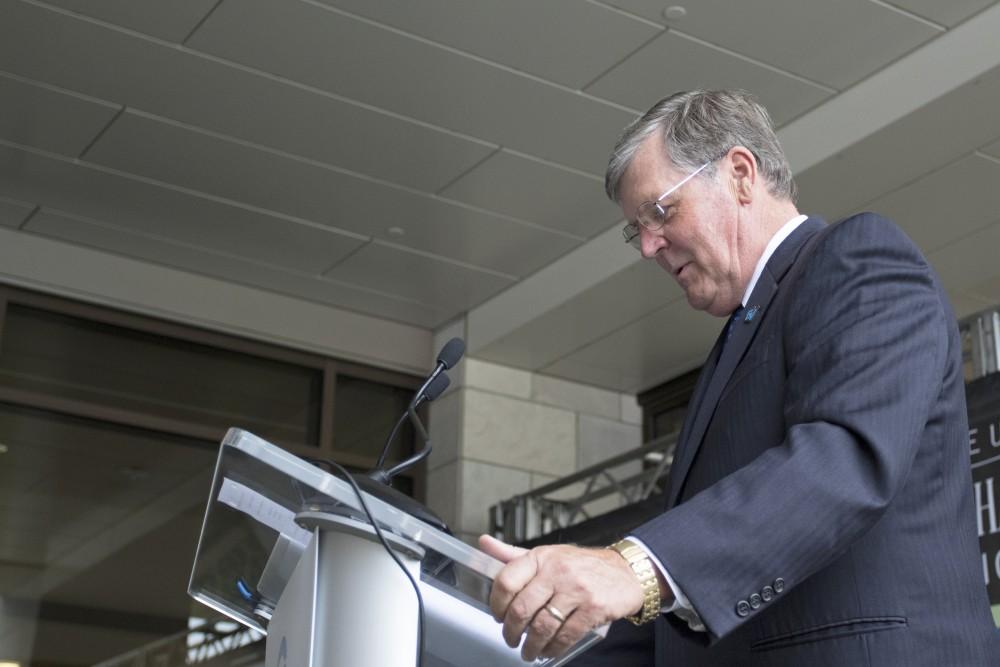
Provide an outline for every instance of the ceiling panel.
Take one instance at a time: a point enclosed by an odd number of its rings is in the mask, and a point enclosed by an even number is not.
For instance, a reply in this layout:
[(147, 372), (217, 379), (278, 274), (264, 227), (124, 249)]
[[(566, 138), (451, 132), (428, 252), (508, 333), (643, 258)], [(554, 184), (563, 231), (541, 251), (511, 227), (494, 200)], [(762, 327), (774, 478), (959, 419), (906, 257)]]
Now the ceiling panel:
[[(1000, 262), (998, 262), (996, 249), (1000, 246), (1000, 224), (988, 224), (959, 240), (928, 254), (928, 260), (938, 273), (945, 288), (951, 291), (965, 291), (1000, 303), (1000, 294), (992, 287), (1000, 285)], [(1000, 220), (1000, 211), (996, 217)]]
[(77, 157), (119, 110), (117, 106), (31, 84), (0, 73), (0, 99), (4, 109), (0, 116), (0, 137), (16, 143), (32, 146), (73, 157)]
[(988, 159), (973, 155), (930, 174), (871, 203), (869, 208), (891, 218), (905, 230), (925, 252), (930, 253), (975, 231), (1000, 218), (1000, 164)]
[(584, 348), (544, 368), (540, 372), (627, 392), (641, 391), (696, 367), (703, 363), (725, 321), (691, 309), (685, 299), (680, 299), (598, 340)]
[[(576, 246), (581, 241), (447, 201), (265, 151), (135, 114), (123, 114), (88, 153), (86, 158), (97, 163), (221, 197), (243, 201), (254, 206), (360, 234), (391, 240), (397, 243), (513, 275), (524, 275)], [(401, 237), (388, 230), (399, 227), (405, 232)]]
[(392, 293), (446, 310), (452, 315), (465, 311), (513, 283), (511, 278), (462, 265), (376, 241), (369, 244), (340, 263), (325, 274), (329, 278), (366, 286), (373, 289)]
[[(957, 318), (961, 319), (986, 309), (997, 306), (1000, 302), (1000, 291), (996, 292), (994, 298), (990, 299), (983, 298), (963, 291), (954, 290), (947, 293), (948, 299)], [(996, 286), (1000, 289), (1000, 283)]]
[[(321, 94), (182, 50), (12, 0), (0, 0), (0, 10), (6, 19), (0, 23), (0, 70), (5, 70), (121, 104), (334, 165), (348, 165), (357, 172), (432, 191), (440, 188), (493, 152), (494, 146)], [(86, 54), (87, 58), (65, 58), (66, 53)]]
[(188, 42), (191, 47), (370, 104), (595, 174), (603, 173), (608, 147), (597, 141), (581, 141), (579, 137), (608, 137), (608, 145), (634, 114), (455, 52), (309, 4), (243, 0), (237, 3), (223, 3)]
[(832, 220), (857, 211), (868, 202), (951, 162), (1000, 135), (1000, 126), (996, 109), (1000, 107), (1000, 68), (996, 68), (981, 77), (956, 89), (841, 152), (835, 156), (796, 176), (801, 211), (823, 215)]
[(181, 2), (165, 2), (157, 0), (45, 0), (47, 4), (61, 7), (86, 16), (92, 17), (173, 42), (181, 42), (211, 9), (218, 0), (185, 0)]
[[(669, 24), (677, 30), (834, 88), (844, 89), (938, 35), (940, 29), (871, 0), (756, 0), (752, 2), (733, 2), (729, 0), (700, 0), (686, 5), (686, 16)], [(613, 4), (659, 22), (667, 23), (662, 14), (665, 4), (656, 0), (609, 0)]]
[(324, 4), (340, 8), (414, 34), (573, 88), (579, 88), (616, 63), (661, 30), (657, 27), (595, 3), (572, 0), (481, 0), (463, 3), (444, 0), (392, 3), (363, 0), (318, 0)]
[(55, 211), (43, 210), (29, 224), (28, 231), (44, 236), (170, 267), (315, 302), (327, 304), (387, 319), (430, 328), (445, 320), (448, 315), (442, 310), (361, 286), (304, 274), (178, 243), (91, 221), (73, 218)]
[(995, 158), (1000, 159), (1000, 141), (997, 141), (981, 149), (981, 152), (985, 153), (985, 154)]
[(504, 150), (497, 153), (441, 192), (444, 196), (586, 238), (604, 230), (621, 218), (621, 210), (604, 195), (603, 179), (566, 169)]
[(677, 283), (653, 262), (638, 261), (630, 267), (589, 289), (548, 312), (539, 314), (526, 325), (476, 352), (477, 357), (520, 368), (535, 369), (549, 365), (624, 325), (642, 317), (674, 300), (681, 299), (682, 293)]
[(739, 87), (750, 91), (759, 97), (779, 125), (811, 108), (833, 93), (828, 89), (732, 55), (674, 32), (666, 32), (635, 53), (622, 63), (594, 82), (587, 90), (593, 94), (644, 111), (672, 91), (705, 88), (713, 89)]
[(35, 208), (33, 204), (4, 198), (0, 198), (0, 226), (16, 228), (21, 225)]
[(995, 0), (949, 0), (945, 2), (938, 0), (891, 0), (890, 4), (895, 5), (923, 17), (949, 27), (954, 26), (989, 6), (995, 4)]
[(204, 199), (89, 168), (83, 165), (0, 146), (0, 196), (29, 201), (37, 201), (40, 205), (74, 213), (152, 235), (302, 271), (318, 273), (359, 246), (364, 240), (320, 228), (294, 223), (272, 216)]

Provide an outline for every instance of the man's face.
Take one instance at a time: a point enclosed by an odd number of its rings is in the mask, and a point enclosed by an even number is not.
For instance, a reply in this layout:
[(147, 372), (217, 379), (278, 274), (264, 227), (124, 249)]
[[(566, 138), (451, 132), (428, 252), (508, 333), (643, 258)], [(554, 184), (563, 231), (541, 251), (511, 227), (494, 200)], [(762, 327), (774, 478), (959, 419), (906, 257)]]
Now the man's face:
[[(665, 211), (665, 224), (654, 232), (639, 225), (641, 251), (644, 258), (653, 259), (674, 278), (684, 291), (691, 306), (717, 316), (725, 316), (738, 306), (742, 296), (738, 228), (738, 205), (733, 189), (727, 186), (726, 169), (727, 158), (722, 158), (704, 172), (693, 178), (659, 202)], [(655, 200), (666, 191), (682, 181), (690, 173), (676, 168), (666, 159), (659, 134), (649, 137), (640, 147), (622, 178), (620, 190), (622, 210), (627, 220), (634, 221), (638, 207), (646, 202)], [(713, 166), (718, 170), (715, 176), (704, 176)]]

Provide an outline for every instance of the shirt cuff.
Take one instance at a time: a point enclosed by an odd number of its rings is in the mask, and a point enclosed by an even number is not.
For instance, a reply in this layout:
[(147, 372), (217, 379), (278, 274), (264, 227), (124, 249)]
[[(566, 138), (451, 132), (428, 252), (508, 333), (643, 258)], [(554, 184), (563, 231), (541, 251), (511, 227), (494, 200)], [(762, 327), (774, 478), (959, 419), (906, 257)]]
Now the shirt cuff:
[(706, 632), (706, 628), (700, 617), (689, 600), (654, 553), (639, 539), (630, 535), (625, 538), (634, 543), (643, 550), (651, 561), (663, 576), (674, 597), (672, 604), (661, 606), (661, 613), (673, 613), (686, 622), (691, 630), (701, 632)]

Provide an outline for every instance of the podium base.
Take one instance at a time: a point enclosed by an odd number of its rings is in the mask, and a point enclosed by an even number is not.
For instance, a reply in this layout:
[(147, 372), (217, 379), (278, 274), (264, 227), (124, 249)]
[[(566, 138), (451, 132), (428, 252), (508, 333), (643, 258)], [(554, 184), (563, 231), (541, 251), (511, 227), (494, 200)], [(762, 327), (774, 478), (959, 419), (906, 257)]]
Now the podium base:
[[(411, 583), (386, 551), (370, 525), (355, 519), (325, 512), (302, 512), (295, 517), (297, 522), (313, 530), (312, 539), (295, 568), (275, 609), (268, 628), (265, 663), (266, 667), (414, 667), (417, 658), (418, 602)], [(383, 535), (415, 580), (420, 579), (420, 561), (425, 553), (417, 544), (383, 530)]]

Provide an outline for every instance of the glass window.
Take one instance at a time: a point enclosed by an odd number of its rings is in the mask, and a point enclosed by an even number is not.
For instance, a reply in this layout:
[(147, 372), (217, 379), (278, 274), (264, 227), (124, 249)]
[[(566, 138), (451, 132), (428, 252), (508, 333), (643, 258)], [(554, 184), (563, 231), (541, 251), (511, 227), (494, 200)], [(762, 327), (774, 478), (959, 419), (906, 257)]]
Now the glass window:
[(319, 415), (322, 387), (321, 370), (57, 313), (11, 303), (7, 310), (0, 350), (0, 383), (6, 386), (88, 404), (161, 417), (188, 424), (217, 428), (219, 440), (230, 426), (239, 426), (279, 445), (318, 446)]
[[(372, 465), (376, 461), (395, 423), (405, 411), (413, 394), (413, 390), (338, 373), (334, 397), (334, 414), (333, 447), (336, 452), (344, 452), (370, 458)], [(399, 462), (414, 453), (415, 432), (408, 418), (397, 434), (386, 458), (387, 462)]]
[(0, 403), (0, 533), (0, 658), (26, 665), (90, 665), (187, 629), (192, 616), (206, 616), (206, 610), (188, 597), (186, 588), (217, 452), (217, 443), (203, 442)]

